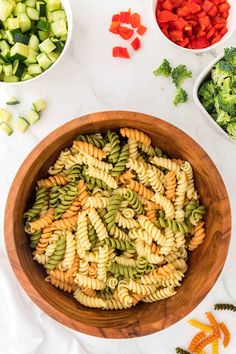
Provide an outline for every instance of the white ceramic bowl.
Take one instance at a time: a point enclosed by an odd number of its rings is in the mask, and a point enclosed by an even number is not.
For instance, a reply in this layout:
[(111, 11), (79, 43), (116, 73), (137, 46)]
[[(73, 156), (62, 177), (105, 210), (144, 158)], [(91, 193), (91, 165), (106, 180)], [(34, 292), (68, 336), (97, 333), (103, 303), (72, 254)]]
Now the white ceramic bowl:
[(186, 52), (199, 53), (207, 52), (208, 51), (214, 49), (220, 45), (228, 39), (234, 32), (236, 28), (236, 20), (235, 22), (236, 16), (236, 0), (227, 0), (231, 7), (227, 21), (228, 32), (224, 35), (220, 41), (206, 48), (200, 49), (190, 49), (182, 47), (176, 44), (166, 37), (161, 30), (157, 22), (156, 17), (156, 9), (158, 1), (159, 0), (152, 0), (152, 9), (154, 20), (156, 24), (156, 27), (159, 33), (161, 33), (162, 37), (164, 37), (166, 41), (173, 45), (172, 46), (176, 48), (176, 47), (181, 49)]
[(46, 70), (39, 75), (29, 80), (16, 82), (11, 83), (7, 82), (0, 81), (0, 86), (6, 86), (4, 87), (15, 86), (19, 86), (27, 84), (37, 80), (43, 77), (49, 73), (50, 71), (54, 70), (59, 62), (65, 54), (71, 41), (72, 35), (73, 22), (72, 13), (70, 2), (71, 1), (65, 0), (61, 0), (62, 5), (66, 13), (68, 26), (68, 34), (64, 49), (56, 61)]
[(198, 91), (202, 83), (209, 77), (211, 70), (216, 63), (224, 57), (224, 54), (221, 54), (204, 69), (197, 79), (194, 85), (193, 93), (194, 101), (197, 106), (204, 115), (219, 132), (232, 142), (236, 144), (236, 141), (232, 140), (228, 134), (220, 127), (206, 110), (202, 104), (201, 103), (198, 96)]

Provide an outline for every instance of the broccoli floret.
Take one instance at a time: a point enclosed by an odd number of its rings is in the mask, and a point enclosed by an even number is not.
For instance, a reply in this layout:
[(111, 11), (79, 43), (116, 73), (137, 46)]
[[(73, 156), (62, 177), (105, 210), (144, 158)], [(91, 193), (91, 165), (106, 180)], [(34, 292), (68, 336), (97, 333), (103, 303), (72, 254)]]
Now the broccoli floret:
[(218, 100), (219, 108), (226, 112), (232, 117), (236, 115), (236, 95), (232, 95), (225, 92), (220, 92), (218, 95)]
[(228, 124), (227, 127), (227, 132), (232, 139), (232, 140), (236, 141), (236, 122), (232, 122)]
[(211, 72), (212, 79), (215, 85), (221, 86), (226, 78), (231, 77), (235, 74), (235, 71), (234, 67), (230, 64), (223, 60), (221, 60), (214, 66)]
[(224, 78), (222, 85), (221, 90), (225, 91), (223, 92), (231, 93), (231, 78), (229, 77), (225, 79)]
[(231, 119), (231, 118), (228, 113), (227, 113), (224, 111), (220, 109), (219, 110), (217, 116), (216, 122), (221, 126), (224, 126), (228, 124), (226, 123), (229, 123)]
[(209, 81), (205, 81), (201, 86), (198, 91), (198, 94), (200, 101), (206, 110), (210, 113), (212, 113), (214, 110), (214, 102), (215, 88), (212, 80), (207, 80)]
[(166, 77), (170, 76), (172, 69), (167, 59), (164, 59), (159, 67), (154, 71), (153, 70), (154, 75), (158, 76), (161, 75), (165, 77)]
[(186, 65), (182, 64), (179, 65), (173, 69), (172, 74), (172, 78), (173, 82), (176, 86), (180, 86), (184, 80), (192, 77), (192, 73), (191, 71), (187, 69)]
[(225, 48), (224, 53), (225, 54), (224, 57), (227, 62), (233, 66), (236, 67), (236, 48), (232, 47), (230, 48)]
[(177, 87), (174, 99), (173, 101), (174, 105), (178, 105), (178, 104), (186, 102), (188, 100), (188, 96), (187, 92), (180, 87)]

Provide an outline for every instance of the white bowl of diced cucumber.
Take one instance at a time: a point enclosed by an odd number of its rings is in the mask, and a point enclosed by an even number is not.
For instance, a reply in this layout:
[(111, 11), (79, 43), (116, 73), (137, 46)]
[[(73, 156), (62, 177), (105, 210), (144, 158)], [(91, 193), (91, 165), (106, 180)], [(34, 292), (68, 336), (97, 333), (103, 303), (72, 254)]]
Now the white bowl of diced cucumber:
[(71, 40), (72, 32), (72, 11), (68, 0), (0, 0), (0, 85), (18, 85), (29, 82), (43, 76), (56, 66), (65, 53)]

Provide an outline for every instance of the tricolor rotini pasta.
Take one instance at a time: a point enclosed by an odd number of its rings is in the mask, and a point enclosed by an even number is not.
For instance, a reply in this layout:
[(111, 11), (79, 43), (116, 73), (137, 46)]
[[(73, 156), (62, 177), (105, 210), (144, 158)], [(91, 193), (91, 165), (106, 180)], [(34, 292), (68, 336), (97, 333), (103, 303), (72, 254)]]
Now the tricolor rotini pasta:
[[(188, 161), (173, 159), (164, 155), (160, 149), (151, 145), (151, 139), (147, 134), (136, 129), (122, 128), (120, 132), (109, 131), (105, 134), (79, 135), (72, 145), (60, 152), (53, 165), (49, 167), (48, 174), (37, 182), (34, 201), (28, 211), (24, 212), (25, 230), (29, 235), (29, 245), (32, 250), (34, 259), (45, 269), (47, 274), (45, 280), (60, 290), (74, 294), (74, 298), (84, 306), (112, 310), (124, 309), (137, 305), (140, 301), (147, 302), (159, 301), (175, 295), (182, 282), (188, 267), (187, 263), (188, 251), (194, 251), (203, 241), (205, 236), (204, 219), (205, 207), (200, 204), (200, 198), (195, 186), (193, 169)], [(203, 331), (209, 327), (197, 324)], [(220, 329), (216, 326), (214, 334)]]

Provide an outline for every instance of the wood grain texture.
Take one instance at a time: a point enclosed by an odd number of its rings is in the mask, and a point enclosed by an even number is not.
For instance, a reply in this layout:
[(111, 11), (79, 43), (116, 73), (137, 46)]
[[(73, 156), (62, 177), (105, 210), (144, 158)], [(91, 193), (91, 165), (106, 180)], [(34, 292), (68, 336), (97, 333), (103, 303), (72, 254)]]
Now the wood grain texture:
[[(110, 338), (127, 338), (146, 335), (163, 329), (173, 324), (185, 316), (195, 308), (208, 293), (216, 281), (222, 269), (227, 255), (230, 238), (231, 222), (230, 205), (224, 184), (213, 162), (198, 144), (183, 132), (171, 125), (159, 119), (139, 113), (119, 111), (92, 114), (76, 119), (60, 127), (44, 139), (31, 153), (26, 159), (17, 174), (10, 190), (5, 213), (5, 239), (7, 250), (12, 267), (19, 281), (26, 292), (37, 305), (50, 316), (61, 323), (74, 329), (91, 335)], [(201, 200), (207, 208), (206, 225), (206, 237), (204, 243), (195, 251), (191, 253), (189, 260), (189, 268), (183, 283), (176, 296), (169, 299), (149, 304), (141, 303), (131, 309), (116, 311), (105, 311), (98, 309), (89, 309), (76, 302), (71, 295), (66, 294), (44, 281), (45, 271), (32, 258), (26, 234), (24, 233), (23, 213), (29, 206), (31, 202), (31, 196), (36, 185), (36, 181), (46, 175), (48, 167), (54, 162), (62, 149), (71, 145), (73, 140), (79, 134), (101, 132), (122, 127), (138, 128), (150, 135), (153, 144), (158, 146), (173, 158), (187, 159), (193, 166), (196, 184), (201, 196)]]

